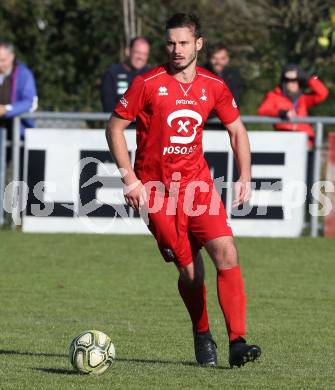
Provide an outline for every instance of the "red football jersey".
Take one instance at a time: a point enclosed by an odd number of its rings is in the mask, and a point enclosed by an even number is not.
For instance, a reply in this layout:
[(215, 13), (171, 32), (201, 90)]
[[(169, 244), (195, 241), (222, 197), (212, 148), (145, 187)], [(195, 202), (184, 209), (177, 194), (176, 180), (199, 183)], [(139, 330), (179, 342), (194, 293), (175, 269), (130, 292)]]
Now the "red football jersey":
[(210, 72), (200, 67), (196, 67), (196, 75), (191, 83), (184, 83), (179, 81), (167, 72), (167, 65), (155, 67), (150, 71), (136, 77), (115, 108), (115, 113), (124, 119), (133, 121), (136, 117), (137, 148), (134, 168), (137, 176), (144, 183), (151, 181), (161, 181), (168, 188), (173, 172), (181, 172), (181, 189), (193, 180), (211, 180), (209, 169), (203, 155), (202, 144), (203, 127), (210, 113), (214, 111), (220, 119), (226, 125), (236, 120), (239, 116), (239, 112), (232, 95), (224, 81)]

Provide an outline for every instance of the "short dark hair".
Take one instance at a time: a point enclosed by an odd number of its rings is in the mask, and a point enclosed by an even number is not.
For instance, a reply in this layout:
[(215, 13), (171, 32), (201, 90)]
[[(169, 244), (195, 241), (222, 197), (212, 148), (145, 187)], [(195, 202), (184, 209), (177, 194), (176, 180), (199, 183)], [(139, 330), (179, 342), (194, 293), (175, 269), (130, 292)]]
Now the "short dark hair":
[(224, 44), (220, 43), (210, 44), (207, 50), (207, 58), (209, 61), (211, 57), (218, 52), (222, 50), (228, 51), (227, 47)]
[(148, 39), (144, 37), (138, 36), (133, 38), (132, 38), (129, 45), (130, 48), (133, 48), (134, 44), (138, 41), (141, 41), (147, 43), (150, 47), (150, 43)]
[(199, 18), (195, 15), (194, 14), (176, 13), (166, 22), (166, 31), (170, 29), (183, 27), (187, 27), (193, 30), (193, 33), (196, 39), (202, 37), (201, 26)]
[(14, 45), (10, 42), (5, 40), (0, 40), (0, 47), (4, 47), (5, 48), (11, 52), (14, 53), (15, 51)]

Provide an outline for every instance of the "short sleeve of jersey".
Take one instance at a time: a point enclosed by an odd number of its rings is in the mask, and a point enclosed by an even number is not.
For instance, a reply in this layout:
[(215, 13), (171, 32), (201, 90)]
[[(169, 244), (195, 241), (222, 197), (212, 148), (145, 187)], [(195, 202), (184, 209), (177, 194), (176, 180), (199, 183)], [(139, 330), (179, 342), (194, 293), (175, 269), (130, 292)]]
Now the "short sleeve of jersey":
[(128, 89), (119, 101), (115, 107), (114, 112), (121, 117), (127, 120), (132, 121), (136, 118), (139, 112), (142, 111), (145, 106), (146, 102), (146, 86), (143, 77), (137, 75), (134, 79)]
[(214, 108), (214, 110), (219, 118), (223, 124), (227, 125), (235, 121), (240, 115), (237, 105), (230, 91), (227, 86), (223, 84)]

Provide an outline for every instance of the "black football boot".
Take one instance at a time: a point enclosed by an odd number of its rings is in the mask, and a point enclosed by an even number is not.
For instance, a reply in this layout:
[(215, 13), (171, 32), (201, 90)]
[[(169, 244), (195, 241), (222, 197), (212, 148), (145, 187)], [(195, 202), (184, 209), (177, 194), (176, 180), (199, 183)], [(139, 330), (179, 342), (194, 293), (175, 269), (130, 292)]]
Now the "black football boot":
[(252, 362), (259, 358), (261, 354), (261, 348), (256, 345), (247, 345), (246, 340), (240, 337), (230, 343), (229, 350), (229, 362), (231, 369), (234, 366), (240, 367), (244, 365), (244, 364), (248, 362)]
[(198, 333), (194, 332), (194, 342), (195, 354), (197, 362), (201, 365), (208, 366), (217, 366), (217, 356), (216, 351), (217, 345), (213, 339), (210, 331), (206, 332)]

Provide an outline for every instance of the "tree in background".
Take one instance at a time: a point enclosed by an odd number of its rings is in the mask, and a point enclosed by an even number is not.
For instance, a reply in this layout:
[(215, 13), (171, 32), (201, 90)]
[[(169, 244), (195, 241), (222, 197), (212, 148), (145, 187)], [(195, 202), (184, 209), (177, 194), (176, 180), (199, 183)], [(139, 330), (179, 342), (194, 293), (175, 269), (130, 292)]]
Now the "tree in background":
[[(334, 50), (324, 50), (319, 43), (319, 37), (322, 32), (325, 23), (330, 21), (331, 6), (335, 3), (331, 0), (262, 0), (263, 3), (271, 4), (268, 10), (267, 23), (267, 28), (270, 32), (270, 37), (272, 44), (272, 49), (269, 53), (270, 57), (277, 62), (292, 62), (300, 64), (309, 74), (316, 73), (324, 80), (331, 91), (335, 88), (335, 73), (333, 64), (335, 59)], [(332, 96), (325, 105), (322, 105), (312, 110), (313, 113), (324, 113), (329, 115), (333, 115), (333, 110), (331, 107), (335, 103)]]
[[(318, 38), (322, 22), (329, 19), (329, 10), (333, 0), (215, 0), (189, 1), (185, 0), (181, 11), (197, 13), (201, 17), (207, 42), (222, 42), (228, 47), (231, 54), (232, 62), (241, 68), (242, 74), (246, 82), (246, 96), (242, 103), (242, 112), (253, 114), (265, 91), (271, 89), (278, 81), (282, 66), (289, 62), (298, 62), (309, 72), (316, 72), (327, 81), (330, 88), (334, 87), (335, 71), (333, 65), (334, 51), (325, 52), (318, 43)], [(137, 11), (143, 20), (143, 34), (151, 36), (154, 42), (153, 53), (154, 57), (158, 57), (163, 50), (161, 37), (164, 32), (164, 22), (168, 16), (175, 12), (180, 12), (180, 1), (176, 0), (167, 1), (160, 5), (160, 13), (156, 9), (154, 0), (147, 0), (138, 5)], [(331, 113), (330, 106), (318, 107), (319, 112)]]
[(321, 34), (318, 38), (318, 41), (319, 45), (326, 49), (330, 50), (334, 50), (335, 44), (335, 7), (331, 7), (329, 11), (329, 20), (325, 20), (321, 22), (320, 21), (320, 26)]
[(100, 110), (100, 101), (98, 88), (100, 77), (111, 61), (119, 61), (122, 36), (122, 15), (120, 6), (115, 6), (114, 2), (106, 0), (95, 1), (87, 0), (42, 0), (38, 1), (20, 0), (2, 0), (0, 7), (0, 30), (3, 38), (11, 40), (17, 48), (18, 58), (24, 61), (33, 69), (37, 79), (40, 102), (40, 108), (70, 111), (74, 109), (81, 110), (93, 109)]
[[(308, 71), (317, 71), (330, 88), (334, 88), (335, 75), (334, 62), (334, 51), (320, 45), (319, 38), (323, 34), (333, 0), (182, 0), (169, 0), (159, 3), (155, 0), (126, 0), (129, 4), (128, 13), (134, 8), (136, 26), (131, 28), (150, 39), (152, 46), (150, 62), (154, 65), (162, 62), (164, 47), (163, 37), (165, 20), (175, 12), (193, 12), (201, 17), (207, 42), (222, 42), (230, 49), (233, 64), (239, 66), (246, 83), (246, 96), (242, 103), (242, 113), (253, 115), (265, 92), (277, 83), (281, 66), (287, 62), (298, 62)], [(0, 25), (1, 37), (11, 40), (17, 47), (18, 57), (27, 63), (34, 71), (37, 79), (40, 99), (40, 108), (50, 110), (101, 110), (99, 92), (100, 77), (111, 62), (118, 62), (122, 59), (124, 44), (126, 40), (124, 10), (125, 0), (20, 0), (2, 0), (0, 4)], [(334, 113), (329, 104), (335, 104), (330, 101), (328, 106), (320, 107), (319, 111), (328, 114)]]

